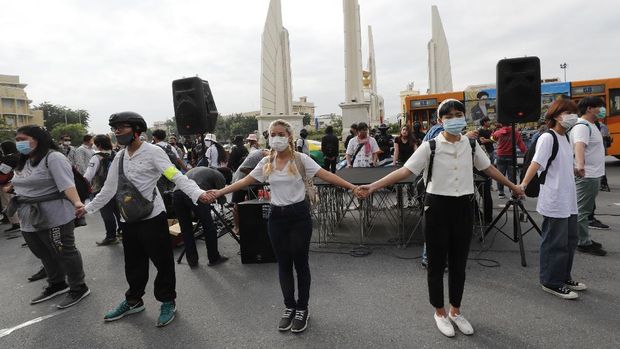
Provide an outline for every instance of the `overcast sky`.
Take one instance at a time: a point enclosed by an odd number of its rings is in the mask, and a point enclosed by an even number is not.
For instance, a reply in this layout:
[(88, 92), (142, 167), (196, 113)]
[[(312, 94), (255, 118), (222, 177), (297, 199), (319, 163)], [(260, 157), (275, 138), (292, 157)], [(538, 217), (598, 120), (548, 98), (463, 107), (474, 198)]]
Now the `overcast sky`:
[[(0, 43), (0, 74), (20, 75), (34, 104), (46, 101), (87, 110), (92, 114), (91, 132), (106, 132), (108, 115), (118, 111), (132, 110), (144, 115), (149, 124), (172, 116), (171, 80), (198, 75), (209, 82), (220, 114), (259, 110), (260, 42), (269, 0), (159, 0), (139, 1), (125, 0), (89, 1), (84, 0), (20, 1), (0, 0), (0, 22), (3, 28)], [(568, 81), (620, 76), (620, 31), (618, 1), (486, 1), (360, 0), (364, 67), (367, 60), (367, 25), (372, 25), (375, 45), (378, 89), (386, 104), (386, 116), (399, 113), (399, 92), (412, 80), (420, 91), (426, 91), (428, 84), (426, 45), (431, 35), (431, 4), (437, 4), (450, 48), (454, 88), (461, 91), (468, 85), (494, 82), (496, 61), (505, 57), (535, 55), (541, 57), (542, 77), (564, 77), (559, 63), (568, 62)], [(344, 98), (343, 15), (341, 0), (282, 0), (283, 22), (290, 34), (293, 97), (306, 96), (316, 105), (317, 114), (340, 113), (338, 105)]]

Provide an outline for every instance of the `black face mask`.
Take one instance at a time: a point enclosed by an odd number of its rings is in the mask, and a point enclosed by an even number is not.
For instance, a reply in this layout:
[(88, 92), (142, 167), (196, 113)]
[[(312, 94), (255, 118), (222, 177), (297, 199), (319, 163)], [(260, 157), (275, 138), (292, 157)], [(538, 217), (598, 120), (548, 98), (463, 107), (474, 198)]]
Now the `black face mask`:
[(134, 138), (134, 134), (132, 133), (124, 135), (116, 135), (117, 142), (121, 145), (128, 146), (133, 142)]

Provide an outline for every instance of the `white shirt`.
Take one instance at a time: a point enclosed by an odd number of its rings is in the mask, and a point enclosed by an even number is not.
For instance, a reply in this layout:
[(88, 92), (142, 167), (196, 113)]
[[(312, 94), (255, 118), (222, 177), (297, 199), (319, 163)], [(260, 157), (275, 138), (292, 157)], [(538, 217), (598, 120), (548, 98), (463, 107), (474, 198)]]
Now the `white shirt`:
[(310, 154), (309, 149), (308, 143), (306, 139), (300, 138), (296, 140), (296, 151), (298, 150), (297, 148), (301, 147), (303, 153), (308, 155)]
[[(581, 142), (585, 144), (585, 178), (597, 178), (602, 177), (605, 173), (605, 150), (602, 136), (596, 125), (583, 118), (580, 118), (578, 123), (570, 130), (570, 138), (573, 145), (578, 142)], [(585, 122), (589, 125), (580, 124)]]
[(81, 174), (85, 173), (88, 167), (90, 159), (94, 155), (95, 151), (93, 149), (86, 146), (83, 144), (75, 150), (75, 165), (77, 169)]
[[(130, 157), (126, 150), (117, 154), (114, 159), (110, 167), (104, 186), (100, 192), (86, 207), (87, 213), (93, 213), (99, 210), (115, 196), (117, 191), (120, 155), (124, 155), (123, 160), (124, 173), (131, 183), (133, 183), (143, 196), (150, 201), (153, 200), (153, 192), (161, 175), (167, 172), (171, 177), (166, 177), (176, 184), (176, 188), (181, 190), (191, 198), (193, 202), (197, 202), (199, 198), (205, 191), (199, 188), (194, 181), (189, 179), (179, 171), (176, 168), (170, 161), (164, 150), (155, 145), (143, 142), (141, 146)], [(142, 220), (150, 219), (158, 215), (166, 209), (160, 194), (157, 189), (154, 201), (154, 207), (152, 213)]]
[[(298, 172), (295, 176), (289, 174), (288, 168), (292, 162), (288, 162), (282, 170), (276, 170), (276, 158), (274, 158), (272, 170), (268, 178), (263, 175), (263, 166), (268, 162), (270, 157), (268, 156), (263, 158), (249, 175), (260, 182), (268, 181), (271, 189), (270, 195), (271, 204), (278, 206), (285, 206), (301, 202), (305, 199), (305, 187), (301, 176)], [(312, 178), (321, 168), (318, 164), (307, 155), (299, 152), (300, 159), (305, 168), (306, 178)]]
[[(558, 141), (558, 153), (556, 157), (553, 161), (546, 176), (545, 184), (540, 186), (540, 192), (538, 197), (536, 210), (543, 216), (555, 218), (566, 218), (573, 214), (577, 214), (577, 204), (576, 189), (573, 168), (573, 150), (570, 144), (564, 135), (556, 134)], [(552, 152), (553, 138), (551, 134), (545, 133), (540, 136), (536, 144), (536, 150), (532, 161), (540, 165), (538, 172), (539, 175), (545, 168)]]
[[(436, 146), (431, 181), (428, 185), (427, 192), (432, 194), (439, 195), (456, 197), (473, 194), (474, 190), (472, 160), (472, 149), (469, 140), (466, 136), (461, 136), (459, 141), (452, 143), (447, 141), (441, 132), (436, 138)], [(417, 175), (424, 171), (425, 182), (428, 172), (424, 170), (428, 167), (431, 151), (429, 142), (424, 142), (407, 161), (404, 166), (412, 172)], [(478, 170), (482, 171), (488, 168), (491, 164), (489, 158), (479, 144), (476, 141), (475, 156), (474, 154), (473, 164)]]
[(92, 181), (100, 165), (100, 156), (94, 156), (97, 154), (103, 153), (107, 153), (109, 156), (111, 153), (111, 151), (97, 151), (91, 158), (89, 162), (89, 164), (85, 173), (84, 174), (84, 178), (88, 180), (89, 183), (92, 183)]
[[(355, 159), (352, 164), (352, 167), (369, 167), (373, 160), (373, 154), (377, 153), (380, 149), (374, 137), (367, 136), (368, 141), (370, 144), (370, 153), (366, 154), (365, 149), (365, 145), (361, 148), (355, 157)], [(349, 142), (347, 147), (346, 154), (353, 158), (354, 154), (355, 154), (360, 143), (358, 137), (353, 137)]]
[(205, 155), (206, 160), (207, 159), (208, 163), (208, 167), (215, 168), (216, 168), (220, 167), (218, 161), (219, 153), (217, 147), (213, 144), (206, 150)]

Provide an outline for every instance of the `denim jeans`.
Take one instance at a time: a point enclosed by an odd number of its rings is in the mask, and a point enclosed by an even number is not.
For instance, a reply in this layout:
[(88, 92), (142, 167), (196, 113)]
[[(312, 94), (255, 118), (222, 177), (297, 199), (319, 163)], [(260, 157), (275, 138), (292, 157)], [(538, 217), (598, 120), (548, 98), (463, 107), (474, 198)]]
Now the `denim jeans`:
[(178, 190), (173, 192), (173, 204), (175, 213), (179, 222), (184, 242), (186, 253), (188, 260), (192, 258), (198, 259), (198, 255), (195, 240), (193, 233), (192, 212), (199, 218), (202, 225), (205, 236), (205, 241), (207, 250), (207, 254), (209, 262), (216, 262), (220, 257), (218, 249), (217, 231), (211, 215), (211, 205), (202, 203), (195, 205), (189, 197), (183, 191)]
[[(497, 161), (496, 159), (497, 164), (497, 168), (501, 174), (507, 177), (511, 182), (515, 183), (514, 172), (512, 166), (512, 156), (498, 156)], [(497, 187), (499, 193), (504, 193), (504, 186), (498, 182)]]
[(587, 246), (592, 244), (589, 232), (589, 216), (594, 212), (596, 196), (597, 196), (600, 189), (600, 178), (585, 178), (575, 177), (577, 195), (578, 217), (578, 223), (579, 227), (578, 234), (578, 246)]
[[(271, 243), (278, 263), (280, 284), (284, 299), (284, 303), (287, 308), (303, 310), (308, 308), (311, 277), (308, 259), (309, 248), (312, 232), (312, 222), (309, 207), (306, 201), (286, 206), (271, 206), (268, 224), (268, 231)], [(295, 300), (295, 283), (293, 273), (293, 265), (297, 273), (298, 295), (298, 301)]]
[(543, 217), (542, 232), (542, 238), (540, 250), (540, 284), (550, 287), (559, 287), (563, 286), (565, 282), (571, 279), (571, 273), (575, 251), (577, 244), (577, 215), (571, 215), (570, 217), (564, 218), (559, 218)]

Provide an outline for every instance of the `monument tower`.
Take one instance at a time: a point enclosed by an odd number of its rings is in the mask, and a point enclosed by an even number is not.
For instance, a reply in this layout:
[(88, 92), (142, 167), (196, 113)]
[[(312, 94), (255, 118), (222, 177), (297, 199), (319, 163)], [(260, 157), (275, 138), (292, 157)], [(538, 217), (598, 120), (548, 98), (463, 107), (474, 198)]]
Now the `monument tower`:
[(432, 37), (428, 44), (428, 57), (429, 79), (429, 93), (453, 92), (450, 60), (448, 44), (437, 6), (432, 5)]

